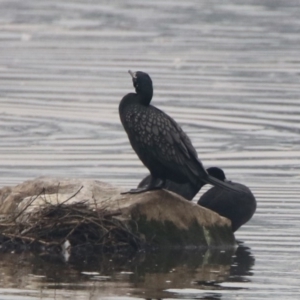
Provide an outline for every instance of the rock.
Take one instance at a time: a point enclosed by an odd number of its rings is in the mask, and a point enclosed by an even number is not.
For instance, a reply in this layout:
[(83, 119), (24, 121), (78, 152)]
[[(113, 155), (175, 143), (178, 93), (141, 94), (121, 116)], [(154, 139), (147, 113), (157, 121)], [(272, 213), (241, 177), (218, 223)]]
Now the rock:
[(230, 225), (230, 221), (213, 212), (185, 199), (174, 193), (164, 190), (160, 190), (137, 194), (130, 194), (120, 195), (121, 189), (106, 183), (95, 180), (40, 177), (36, 179), (27, 181), (14, 187), (3, 187), (0, 191), (0, 212), (3, 219), (9, 219), (12, 215), (16, 216), (18, 222), (22, 222), (22, 218), (26, 218), (49, 204), (56, 205), (63, 203), (70, 205), (76, 203), (85, 201), (91, 210), (96, 210), (100, 208), (112, 213), (119, 213), (115, 218), (122, 222), (134, 234), (142, 238), (148, 244), (160, 247), (214, 247), (235, 246), (235, 240)]

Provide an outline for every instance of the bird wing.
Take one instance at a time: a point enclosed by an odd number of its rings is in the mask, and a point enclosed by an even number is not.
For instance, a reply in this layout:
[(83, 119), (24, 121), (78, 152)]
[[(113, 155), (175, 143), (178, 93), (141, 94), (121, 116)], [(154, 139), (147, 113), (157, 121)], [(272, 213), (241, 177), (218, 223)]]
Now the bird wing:
[(145, 166), (149, 167), (154, 161), (159, 168), (160, 163), (169, 172), (179, 172), (186, 177), (189, 181), (195, 185), (199, 184), (199, 176), (207, 173), (198, 159), (197, 153), (190, 140), (177, 123), (170, 117), (162, 111), (151, 105), (144, 107), (140, 105), (134, 105), (126, 113), (123, 118), (122, 122), (133, 148)]
[(176, 128), (176, 138), (178, 149), (180, 149), (185, 157), (189, 157), (189, 160), (185, 162), (188, 164), (189, 168), (195, 175), (203, 177), (204, 176), (206, 177), (208, 174), (206, 170), (199, 159), (196, 150), (192, 144), (191, 140), (188, 136), (176, 122), (171, 117), (170, 119), (173, 124), (173, 127)]
[(198, 159), (197, 153), (190, 140), (177, 123), (170, 117), (160, 110), (152, 106), (149, 106), (146, 112), (145, 110), (146, 116), (140, 116), (139, 126), (140, 130), (136, 130), (134, 125), (132, 129), (136, 132), (133, 135), (139, 148), (137, 152), (141, 152), (150, 159), (154, 159), (165, 166), (171, 171), (177, 172), (180, 170), (188, 179), (196, 185), (199, 181), (199, 166), (204, 169)]

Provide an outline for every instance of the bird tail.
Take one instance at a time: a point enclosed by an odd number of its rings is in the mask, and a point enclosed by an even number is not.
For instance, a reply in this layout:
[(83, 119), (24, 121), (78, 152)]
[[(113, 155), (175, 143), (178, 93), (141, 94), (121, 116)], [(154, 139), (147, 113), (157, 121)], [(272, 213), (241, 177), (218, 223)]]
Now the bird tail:
[(208, 175), (204, 180), (205, 182), (210, 184), (224, 189), (228, 191), (232, 191), (240, 193), (244, 193), (246, 191), (244, 191), (238, 187), (232, 185), (228, 182), (224, 181), (222, 181), (212, 176)]

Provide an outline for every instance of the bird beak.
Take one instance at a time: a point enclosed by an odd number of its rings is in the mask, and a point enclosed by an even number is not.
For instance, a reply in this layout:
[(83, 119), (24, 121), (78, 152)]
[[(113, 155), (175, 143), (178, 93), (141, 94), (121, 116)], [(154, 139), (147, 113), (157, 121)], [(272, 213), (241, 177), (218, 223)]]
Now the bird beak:
[(128, 70), (128, 72), (131, 76), (134, 80), (136, 77), (135, 73), (134, 73), (130, 70)]

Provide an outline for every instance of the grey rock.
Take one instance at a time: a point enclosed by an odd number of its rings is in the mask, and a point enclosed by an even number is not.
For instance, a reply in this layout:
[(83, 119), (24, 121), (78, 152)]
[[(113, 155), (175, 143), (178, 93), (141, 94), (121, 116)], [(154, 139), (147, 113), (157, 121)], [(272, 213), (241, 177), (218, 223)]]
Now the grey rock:
[(95, 180), (39, 177), (35, 179), (26, 181), (14, 187), (3, 187), (0, 191), (0, 212), (3, 220), (8, 219), (12, 215), (18, 216), (18, 221), (21, 222), (23, 218), (29, 217), (34, 212), (50, 204), (72, 204), (85, 201), (92, 210), (103, 208), (112, 213), (117, 212), (121, 213), (116, 217), (135, 234), (139, 235), (148, 243), (163, 247), (214, 247), (235, 246), (235, 239), (230, 227), (230, 221), (209, 210), (189, 201), (174, 193), (164, 190), (159, 190), (138, 194), (120, 194), (122, 190), (107, 183)]

